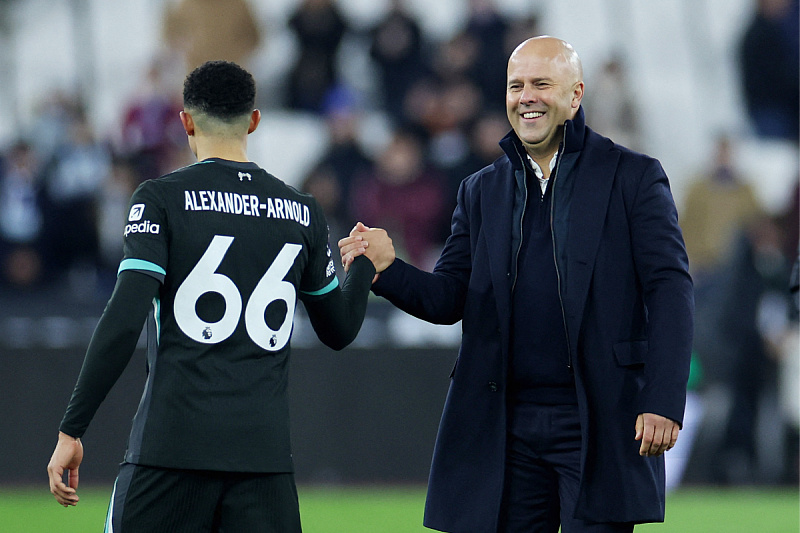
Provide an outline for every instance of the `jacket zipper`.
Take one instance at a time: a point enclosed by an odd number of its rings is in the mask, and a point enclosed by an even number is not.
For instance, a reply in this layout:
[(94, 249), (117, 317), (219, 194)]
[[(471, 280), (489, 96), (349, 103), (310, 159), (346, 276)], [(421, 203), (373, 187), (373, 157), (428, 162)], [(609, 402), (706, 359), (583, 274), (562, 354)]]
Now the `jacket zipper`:
[(561, 161), (563, 154), (564, 143), (561, 143), (559, 147), (560, 154), (552, 177), (553, 181), (551, 185), (550, 220), (551, 237), (553, 245), (553, 256), (557, 280), (557, 288), (562, 317), (568, 350), (568, 367), (571, 372), (573, 370), (573, 366), (571, 350), (570, 337), (567, 325), (566, 315), (564, 307), (562, 292), (562, 280), (557, 259), (557, 251), (554, 227), (554, 213), (556, 182)]
[(524, 162), (523, 156), (517, 151), (517, 154), (520, 159), (525, 177), (523, 181), (524, 198), (523, 199), (522, 212), (520, 218), (520, 237), (517, 249), (514, 258), (514, 276), (511, 287), (511, 293), (513, 294), (518, 276), (518, 262), (519, 254), (521, 251), (523, 239), (523, 225), (525, 212), (527, 208), (528, 191), (527, 184), (527, 171)]

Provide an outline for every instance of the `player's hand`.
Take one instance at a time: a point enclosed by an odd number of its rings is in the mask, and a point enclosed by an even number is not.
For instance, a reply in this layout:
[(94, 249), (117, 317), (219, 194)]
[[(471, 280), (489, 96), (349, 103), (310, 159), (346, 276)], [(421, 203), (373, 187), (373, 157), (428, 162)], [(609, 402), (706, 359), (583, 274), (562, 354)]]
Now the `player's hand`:
[(372, 262), (378, 274), (386, 269), (395, 259), (395, 251), (391, 239), (384, 229), (367, 227), (359, 221), (351, 232), (349, 236), (339, 241), (340, 252), (344, 268), (347, 272), (353, 259), (359, 255), (366, 255)]
[[(59, 432), (59, 439), (47, 468), (49, 478), (50, 490), (58, 502), (65, 507), (76, 505), (80, 501), (76, 491), (79, 483), (78, 470), (83, 457), (83, 447), (80, 440)], [(68, 485), (64, 483), (63, 477), (66, 470), (68, 474)]]
[(346, 273), (348, 270), (354, 258), (365, 253), (369, 242), (365, 240), (363, 233), (370, 229), (362, 223), (358, 222), (351, 231), (348, 237), (343, 238), (338, 241), (338, 245), (340, 250), (341, 261)]
[(677, 441), (679, 433), (680, 427), (678, 423), (668, 418), (652, 413), (644, 413), (638, 415), (635, 426), (635, 440), (641, 440), (641, 444), (639, 452), (641, 456), (659, 456), (668, 450), (672, 449)]

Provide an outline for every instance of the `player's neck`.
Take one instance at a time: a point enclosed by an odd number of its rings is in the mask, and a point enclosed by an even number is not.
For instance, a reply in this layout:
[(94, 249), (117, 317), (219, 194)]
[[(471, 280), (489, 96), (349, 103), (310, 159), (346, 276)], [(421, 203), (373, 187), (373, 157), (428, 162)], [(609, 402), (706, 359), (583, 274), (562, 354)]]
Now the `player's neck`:
[(216, 138), (205, 138), (207, 139), (198, 138), (196, 145), (197, 150), (196, 155), (198, 161), (202, 161), (210, 158), (217, 158), (232, 161), (245, 162), (249, 161), (246, 150), (246, 141), (237, 140), (223, 140)]

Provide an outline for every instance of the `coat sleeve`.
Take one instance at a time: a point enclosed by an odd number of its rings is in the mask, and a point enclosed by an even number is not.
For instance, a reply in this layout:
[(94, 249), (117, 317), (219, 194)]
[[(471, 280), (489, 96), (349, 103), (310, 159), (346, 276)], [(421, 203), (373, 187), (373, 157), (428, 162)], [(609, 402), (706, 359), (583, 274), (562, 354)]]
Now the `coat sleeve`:
[(398, 308), (418, 318), (436, 324), (453, 324), (462, 319), (472, 264), (470, 224), (468, 207), (471, 197), (465, 180), (459, 188), (458, 201), (451, 220), (451, 233), (435, 266), (432, 273), (423, 271), (398, 259), (383, 272), (372, 288), (374, 293), (385, 298)]
[(651, 160), (639, 182), (630, 215), (631, 241), (637, 276), (641, 282), (647, 314), (647, 325), (648, 350), (645, 368), (646, 382), (640, 399), (639, 412), (656, 413), (682, 423), (692, 347), (694, 303), (692, 279), (689, 274), (687, 253), (678, 220), (677, 211), (671, 194), (667, 177), (657, 160)]

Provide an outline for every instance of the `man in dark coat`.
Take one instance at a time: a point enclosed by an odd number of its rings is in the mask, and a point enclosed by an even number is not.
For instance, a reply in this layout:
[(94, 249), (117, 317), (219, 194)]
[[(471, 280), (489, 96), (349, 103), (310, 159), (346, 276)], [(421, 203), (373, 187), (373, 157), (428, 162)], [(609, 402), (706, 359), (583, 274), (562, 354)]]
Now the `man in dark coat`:
[(540, 532), (631, 532), (635, 523), (663, 521), (665, 498), (664, 452), (675, 444), (683, 417), (693, 330), (693, 292), (685, 248), (667, 178), (658, 160), (621, 147), (585, 126), (581, 101), (584, 91), (580, 59), (569, 43), (550, 37), (538, 37), (522, 42), (509, 59), (506, 105), (512, 131), (500, 143), (506, 155), (464, 180), (460, 187), (450, 235), (432, 274), (397, 260), (386, 232), (357, 224), (350, 236), (339, 242), (344, 264), (364, 252), (381, 272), (372, 290), (409, 314), (434, 323), (450, 324), (462, 320), (462, 343), (452, 376), (433, 456), (425, 514), (426, 527), (454, 533)]

